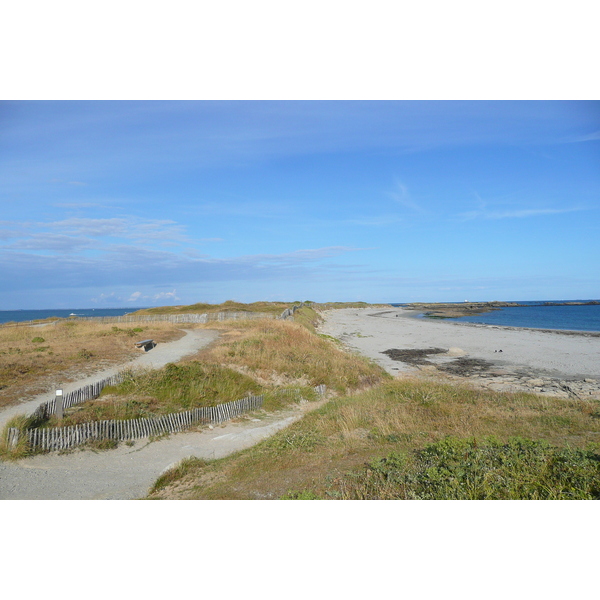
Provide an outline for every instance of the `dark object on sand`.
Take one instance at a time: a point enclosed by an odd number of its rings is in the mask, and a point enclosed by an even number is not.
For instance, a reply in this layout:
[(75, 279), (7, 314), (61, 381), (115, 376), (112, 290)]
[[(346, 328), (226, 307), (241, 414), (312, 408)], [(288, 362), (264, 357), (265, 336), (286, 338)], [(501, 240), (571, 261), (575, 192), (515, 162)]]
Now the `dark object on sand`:
[(388, 355), (391, 359), (413, 365), (425, 365), (430, 363), (427, 359), (428, 355), (445, 353), (449, 350), (440, 348), (427, 348), (423, 349), (391, 349), (381, 352), (384, 354)]
[(136, 342), (135, 345), (138, 349), (142, 349), (146, 352), (150, 350), (156, 346), (157, 344), (151, 339), (147, 340), (141, 341), (140, 342)]

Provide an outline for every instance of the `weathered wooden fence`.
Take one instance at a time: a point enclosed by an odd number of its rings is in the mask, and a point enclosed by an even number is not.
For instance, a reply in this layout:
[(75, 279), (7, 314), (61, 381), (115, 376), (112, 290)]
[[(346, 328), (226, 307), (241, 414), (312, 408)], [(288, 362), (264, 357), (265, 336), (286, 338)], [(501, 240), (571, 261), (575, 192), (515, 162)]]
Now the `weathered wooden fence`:
[[(235, 418), (243, 413), (261, 408), (264, 396), (251, 396), (242, 399), (209, 407), (205, 407), (153, 417), (124, 420), (104, 420), (63, 427), (29, 429), (22, 433), (27, 436), (28, 446), (33, 450), (41, 450), (45, 451), (69, 449), (96, 440), (105, 440), (126, 441), (169, 433), (177, 433), (198, 424), (219, 423)], [(14, 431), (9, 431), (9, 445), (16, 445), (18, 438)]]
[[(66, 409), (76, 404), (84, 402), (93, 398), (97, 398), (105, 387), (111, 385), (116, 385), (124, 381), (125, 377), (125, 373), (121, 372), (114, 375), (66, 394), (63, 397), (63, 408)], [(33, 418), (43, 420), (56, 413), (56, 398), (46, 403), (41, 404), (32, 415)]]
[[(94, 440), (105, 440), (126, 441), (169, 433), (177, 433), (199, 424), (220, 423), (234, 418), (244, 413), (261, 408), (265, 397), (261, 395), (245, 398), (209, 407), (203, 407), (154, 417), (124, 420), (107, 420), (90, 422), (71, 426), (46, 428), (33, 428), (21, 431), (17, 428), (8, 428), (7, 439), (9, 448), (16, 446), (22, 434), (26, 437), (28, 445), (32, 450), (52, 451), (69, 449)], [(323, 384), (313, 388), (317, 394), (324, 395), (327, 387)], [(284, 390), (296, 394), (299, 390)]]
[(224, 311), (215, 313), (204, 313), (200, 314), (194, 313), (174, 314), (138, 315), (132, 314), (113, 317), (70, 317), (70, 320), (78, 320), (91, 321), (101, 323), (129, 323), (152, 322), (191, 323), (206, 323), (210, 321), (240, 320), (247, 319), (275, 319), (275, 315), (269, 313)]
[(284, 310), (279, 319), (285, 320), (291, 317), (293, 317), (294, 313), (299, 309), (305, 306), (305, 305), (304, 301), (298, 305), (295, 305), (290, 308)]

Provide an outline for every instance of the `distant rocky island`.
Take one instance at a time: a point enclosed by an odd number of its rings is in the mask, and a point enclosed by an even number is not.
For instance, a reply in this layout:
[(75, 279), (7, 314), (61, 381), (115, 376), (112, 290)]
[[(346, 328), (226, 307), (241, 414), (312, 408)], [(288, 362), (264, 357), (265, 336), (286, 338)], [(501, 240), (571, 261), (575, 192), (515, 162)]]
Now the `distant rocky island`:
[[(507, 302), (493, 301), (491, 302), (465, 302), (460, 304), (454, 303), (410, 303), (402, 306), (404, 308), (423, 312), (427, 317), (434, 318), (454, 318), (481, 314), (507, 307), (516, 307), (531, 306), (531, 304), (524, 304), (516, 302)], [(600, 301), (577, 301), (555, 302), (540, 302), (538, 306), (570, 306), (599, 305)]]

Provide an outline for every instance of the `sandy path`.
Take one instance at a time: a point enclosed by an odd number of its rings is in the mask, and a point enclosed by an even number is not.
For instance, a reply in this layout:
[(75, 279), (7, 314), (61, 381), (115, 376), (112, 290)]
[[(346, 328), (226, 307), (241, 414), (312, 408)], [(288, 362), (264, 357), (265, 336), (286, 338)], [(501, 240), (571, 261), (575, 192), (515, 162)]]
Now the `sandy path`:
[(400, 309), (385, 310), (367, 309), (341, 309), (324, 312), (326, 321), (320, 328), (320, 332), (340, 339), (346, 346), (374, 360), (392, 374), (415, 371), (415, 367), (393, 360), (380, 352), (390, 349), (420, 349), (432, 347), (461, 349), (468, 357), (486, 360), (501, 368), (512, 370), (525, 367), (541, 375), (558, 378), (600, 379), (600, 336), (570, 335), (526, 329), (516, 329), (493, 326), (470, 325), (459, 323), (414, 318), (414, 312)]
[(277, 414), (263, 415), (261, 419), (248, 417), (198, 432), (174, 434), (168, 438), (150, 443), (146, 440), (139, 440), (131, 447), (122, 444), (115, 450), (97, 452), (77, 450), (65, 455), (54, 453), (34, 456), (14, 463), (0, 462), (0, 499), (26, 500), (31, 499), (79, 500), (94, 499), (134, 499), (143, 498), (160, 474), (184, 458), (192, 456), (207, 459), (220, 458), (249, 447), (302, 417), (305, 412), (317, 407), (318, 403), (307, 403)]
[[(99, 371), (88, 377), (64, 384), (63, 389), (65, 394), (92, 383), (99, 381), (116, 373), (126, 367), (138, 367), (159, 368), (170, 362), (175, 362), (188, 355), (193, 354), (210, 343), (218, 337), (218, 332), (211, 330), (196, 329), (192, 330), (184, 330), (186, 335), (176, 341), (158, 344), (155, 348), (148, 352), (144, 352), (138, 357), (126, 363)], [(43, 393), (23, 402), (0, 409), (0, 431), (9, 419), (16, 415), (31, 413), (42, 403), (53, 399), (53, 393)]]

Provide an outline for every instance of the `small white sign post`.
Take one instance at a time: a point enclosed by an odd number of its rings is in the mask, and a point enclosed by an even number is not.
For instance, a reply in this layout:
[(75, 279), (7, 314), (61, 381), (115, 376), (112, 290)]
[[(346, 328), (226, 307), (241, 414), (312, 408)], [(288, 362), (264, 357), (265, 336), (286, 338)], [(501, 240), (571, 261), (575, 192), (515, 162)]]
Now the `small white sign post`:
[(62, 389), (56, 389), (55, 406), (55, 413), (58, 419), (63, 419), (64, 410), (63, 391)]

